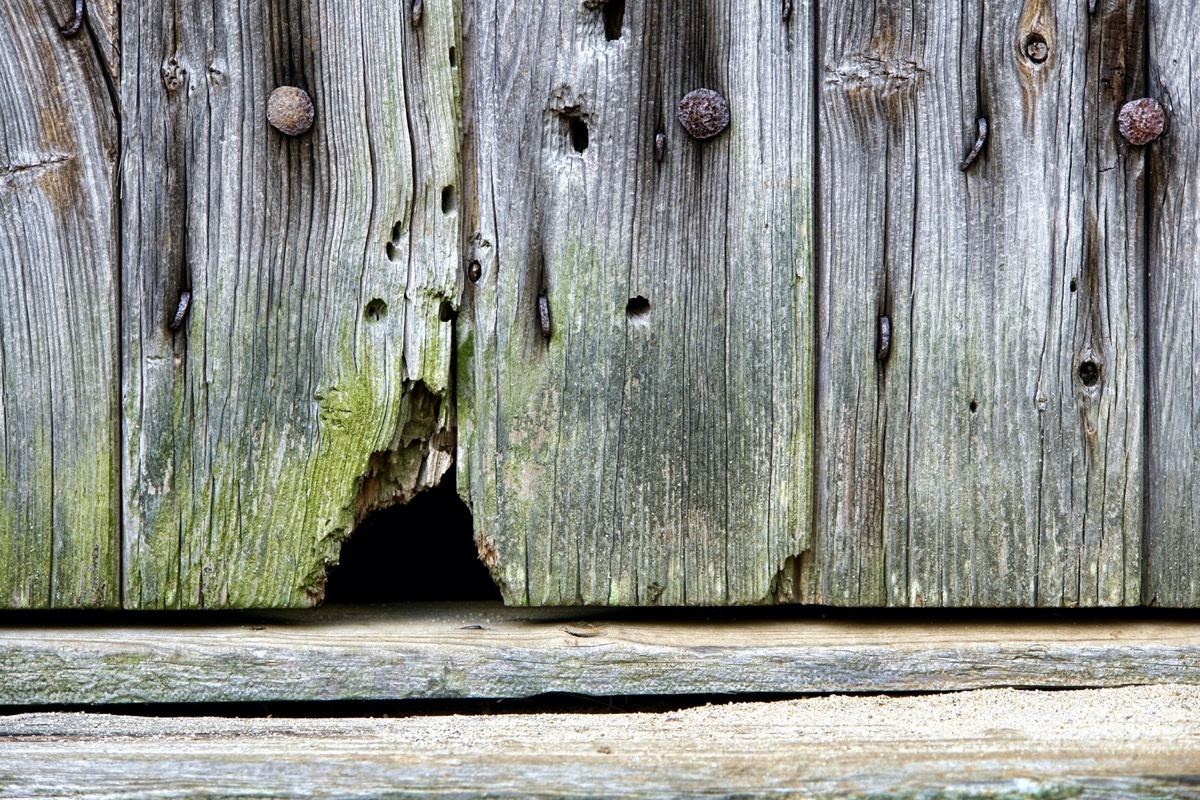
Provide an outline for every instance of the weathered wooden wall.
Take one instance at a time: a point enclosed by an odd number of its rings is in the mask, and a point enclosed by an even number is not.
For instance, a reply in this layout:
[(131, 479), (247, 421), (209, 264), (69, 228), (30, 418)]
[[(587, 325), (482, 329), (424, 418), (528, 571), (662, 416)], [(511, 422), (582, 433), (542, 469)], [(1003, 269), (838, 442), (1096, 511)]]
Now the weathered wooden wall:
[[(339, 544), (367, 505), (404, 497), (438, 480), (450, 464), (450, 327), (440, 320), (442, 304), (457, 297), (458, 83), (455, 61), (459, 13), (455, 0), (428, 0), (417, 25), (407, 7), (398, 3), (225, 2), (126, 3), (123, 7), (123, 253), (125, 463), (125, 602), (130, 608), (295, 605), (321, 598), (326, 565), (336, 560)], [(310, 132), (290, 138), (267, 125), (267, 96), (281, 84), (305, 89), (313, 98), (316, 119)], [(191, 307), (179, 331), (170, 327), (182, 292), (191, 291)]]
[[(510, 603), (683, 604), (799, 601), (849, 605), (1197, 605), (1200, 601), (1197, 409), (1191, 399), (1196, 190), (1189, 70), (1200, 22), (1189, 7), (1149, 0), (1007, 0), (971, 3), (804, 0), (711, 0), (680, 6), (610, 0), (541, 0), (518, 9), (493, 0), (344, 3), (311, 0), (138, 3), (92, 0), (76, 37), (58, 33), (72, 12), (19, 0), (0, 11), (0, 104), (8, 113), (0, 150), (0, 472), (0, 606), (118, 605), (140, 608), (303, 605), (321, 598), (325, 569), (362, 513), (438, 482), (458, 455), (459, 487), (474, 512), (478, 547)], [(679, 99), (702, 86), (728, 98), (732, 124), (712, 139), (694, 140), (675, 119)], [(1171, 121), (1167, 137), (1142, 149), (1117, 136), (1120, 106), (1142, 96), (1160, 97)], [(266, 97), (279, 85), (307, 89), (316, 107), (312, 130), (290, 138), (266, 123)], [(983, 117), (990, 132), (973, 162), (962, 168)]]
[[(1099, 1), (1093, 13), (1079, 0), (1012, 0), (995, 4), (861, 2), (821, 3), (819, 189), (820, 268), (816, 542), (799, 594), (816, 602), (853, 605), (1119, 605), (1139, 602), (1142, 515), (1143, 303), (1142, 155), (1117, 137), (1116, 118), (1122, 103), (1144, 91), (1144, 3)], [(987, 120), (989, 134), (974, 164), (960, 168), (977, 137), (979, 117)], [(880, 317), (890, 320), (890, 354), (880, 358), (877, 341)]]
[(119, 602), (118, 341), (119, 310), (116, 187), (119, 115), (112, 93), (116, 26), (104, 3), (98, 2), (88, 30), (66, 39), (58, 27), (70, 23), (70, 6), (61, 4), (61, 19), (51, 15), (48, 4), (31, 0), (6, 1), (0, 9), (0, 207), (0, 607), (114, 606)]
[[(481, 548), (508, 601), (517, 603), (712, 604), (760, 602), (768, 597), (785, 562), (808, 547), (812, 448), (812, 46), (808, 2), (794, 2), (791, 20), (782, 20), (778, 0), (738, 0), (702, 6), (542, 1), (520, 8), (497, 2), (467, 3), (467, 117), (471, 122), (473, 189), (466, 256), (481, 276), (466, 289), (459, 345), (460, 482), (471, 504)], [(675, 119), (681, 97), (702, 86), (722, 93), (732, 110), (730, 128), (712, 139), (694, 140)], [(539, 297), (549, 310), (550, 328), (540, 326)]]

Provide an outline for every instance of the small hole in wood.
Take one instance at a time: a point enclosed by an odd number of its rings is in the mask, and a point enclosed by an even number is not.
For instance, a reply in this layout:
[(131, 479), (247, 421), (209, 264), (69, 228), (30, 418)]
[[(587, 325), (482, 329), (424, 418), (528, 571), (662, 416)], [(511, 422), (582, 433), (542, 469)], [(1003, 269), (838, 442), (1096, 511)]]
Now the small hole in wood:
[(568, 118), (569, 134), (572, 146), (576, 152), (582, 153), (587, 150), (589, 143), (589, 131), (586, 123), (581, 117), (572, 117)]
[(387, 311), (387, 304), (381, 298), (375, 298), (367, 303), (364, 312), (366, 319), (373, 322), (377, 322), (386, 317)]
[(1102, 372), (1102, 365), (1094, 361), (1088, 360), (1082, 362), (1079, 367), (1078, 373), (1081, 381), (1084, 385), (1090, 387), (1094, 386), (1099, 382)]
[(457, 55), (455, 47), (450, 47), (448, 51), (448, 60), (450, 68), (457, 68)]
[(1039, 33), (1033, 32), (1026, 37), (1023, 50), (1027, 58), (1032, 62), (1036, 64), (1042, 64), (1048, 59), (1049, 51), (1049, 47), (1045, 38)]
[(973, 400), (969, 404), (969, 409), (972, 414), (976, 413), (978, 410), (978, 405), (977, 401)]
[(603, 7), (602, 14), (606, 40), (611, 41), (620, 40), (622, 33), (623, 21), (625, 10), (625, 0), (608, 0)]
[(443, 300), (439, 308), (439, 317), (440, 321), (445, 322), (456, 319), (457, 313), (453, 305), (447, 300)]
[(629, 317), (643, 317), (649, 314), (650, 308), (650, 303), (648, 299), (642, 296), (636, 296), (628, 300), (626, 307), (626, 312)]
[(1069, 287), (1070, 291), (1073, 293), (1077, 291), (1077, 280), (1073, 278), (1070, 282)]
[(453, 185), (450, 185), (443, 188), (441, 196), (441, 206), (443, 214), (449, 214), (456, 210), (456, 197)]
[(385, 244), (385, 251), (388, 259), (394, 262), (398, 260), (398, 250), (393, 242), (390, 241)]
[(391, 239), (393, 243), (397, 243), (403, 234), (403, 220), (395, 222), (391, 230)]
[(467, 267), (467, 276), (472, 283), (478, 282), (482, 276), (482, 264), (477, 260), (472, 260)]

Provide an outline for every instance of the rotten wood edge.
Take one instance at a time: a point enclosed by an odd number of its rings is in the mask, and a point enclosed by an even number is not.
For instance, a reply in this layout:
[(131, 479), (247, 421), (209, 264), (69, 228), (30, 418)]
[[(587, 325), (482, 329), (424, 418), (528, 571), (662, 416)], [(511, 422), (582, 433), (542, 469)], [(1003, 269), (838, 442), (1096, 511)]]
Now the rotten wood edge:
[(519, 698), (557, 691), (597, 696), (750, 693), (935, 692), (1000, 687), (1111, 687), (1138, 684), (1200, 684), (1200, 622), (1189, 615), (1144, 613), (1102, 618), (1034, 613), (909, 615), (824, 613), (810, 609), (781, 613), (698, 612), (689, 616), (589, 609), (516, 609), (487, 604), (440, 604), (212, 614), (134, 614), (76, 617), (39, 613), (5, 615), (0, 628), (0, 705), (489, 698)]

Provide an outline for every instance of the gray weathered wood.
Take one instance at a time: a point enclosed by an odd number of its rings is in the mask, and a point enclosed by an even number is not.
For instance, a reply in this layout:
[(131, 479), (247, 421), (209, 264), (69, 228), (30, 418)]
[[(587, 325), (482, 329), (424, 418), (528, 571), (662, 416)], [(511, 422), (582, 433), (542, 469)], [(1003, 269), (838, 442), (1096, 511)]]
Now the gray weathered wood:
[(204, 621), (119, 619), (85, 626), (36, 619), (0, 627), (0, 705), (524, 697), (553, 692), (599, 695), (815, 692), (944, 691), (1006, 686), (1070, 688), (1155, 683), (1200, 684), (1200, 623), (1155, 619), (1067, 624), (1060, 622), (882, 619), (873, 622), (816, 619), (734, 619), (714, 622), (607, 616), (566, 609), (528, 610), (461, 605), (242, 614)]
[[(1101, 0), (1094, 6), (1075, 0), (891, 3), (830, 1), (820, 3), (819, 294), (816, 536), (795, 593), (810, 601), (850, 605), (1065, 606), (1139, 603), (1141, 552), (1144, 256), (1140, 224), (1142, 159), (1116, 139), (1117, 109), (1144, 80), (1144, 13), (1142, 0)], [(978, 117), (988, 118), (990, 133), (977, 161), (963, 173), (959, 166), (975, 140)], [(885, 314), (891, 322), (890, 356), (878, 360), (878, 319)], [(1040, 37), (1049, 56), (1041, 64), (1028, 56)], [(1100, 373), (1094, 385), (1084, 383), (1086, 361)]]
[(1129, 97), (1149, 96), (1158, 99), (1167, 110), (1168, 128), (1164, 137), (1146, 147), (1151, 189), (1147, 210), (1149, 230), (1148, 303), (1149, 364), (1146, 563), (1144, 601), (1150, 605), (1200, 607), (1200, 440), (1200, 399), (1195, 390), (1197, 371), (1197, 304), (1200, 300), (1200, 196), (1200, 177), (1193, 166), (1200, 155), (1200, 106), (1192, 72), (1200, 66), (1196, 43), (1200, 12), (1193, 4), (1150, 1), (1150, 58), (1148, 91)]
[(192, 797), (783, 797), (1090, 798), (1197, 797), (1200, 692), (1194, 687), (1131, 687), (1097, 691), (1051, 693), (1003, 690), (920, 697), (824, 697), (772, 703), (738, 703), (661, 713), (428, 716), (393, 719), (271, 719), (155, 718), (85, 714), (21, 715), (0, 719), (0, 797), (110, 798), (119, 796)]
[[(809, 2), (796, 0), (786, 22), (778, 0), (736, 0), (703, 5), (536, 2), (520, 6), (485, 0), (466, 5), (468, 172), (472, 173), (465, 259), (478, 265), (480, 280), (467, 286), (459, 341), (460, 485), (474, 512), (480, 550), (510, 604), (735, 604), (769, 599), (781, 568), (807, 547), (811, 509), (812, 346), (812, 50)], [(675, 119), (682, 96), (703, 86), (727, 97), (733, 121), (728, 130), (705, 142), (692, 139)], [(550, 328), (543, 332), (538, 301), (545, 296)], [(662, 135), (663, 157), (656, 159), (656, 136)]]
[(73, 4), (6, 0), (0, 10), (0, 109), (4, 110), (0, 139), (0, 607), (114, 606), (118, 603), (119, 493), (118, 333), (116, 193), (117, 113), (108, 85), (112, 78), (114, 29), (101, 9), (74, 38), (63, 38), (58, 28), (71, 22)]
[[(453, 448), (450, 402), (451, 314), (442, 306), (458, 297), (459, 236), (458, 0), (426, 0), (419, 22), (408, 3), (231, 0), (203, 3), (176, 2), (122, 4), (123, 208), (124, 525), (125, 603), (134, 608), (302, 605), (321, 598), (326, 566), (337, 558), (339, 543), (366, 510), (436, 483), (448, 468)], [(266, 99), (280, 85), (300, 86), (312, 96), (316, 117), (311, 132), (290, 139), (267, 125)], [(191, 306), (178, 332), (170, 327), (183, 291), (191, 291)]]

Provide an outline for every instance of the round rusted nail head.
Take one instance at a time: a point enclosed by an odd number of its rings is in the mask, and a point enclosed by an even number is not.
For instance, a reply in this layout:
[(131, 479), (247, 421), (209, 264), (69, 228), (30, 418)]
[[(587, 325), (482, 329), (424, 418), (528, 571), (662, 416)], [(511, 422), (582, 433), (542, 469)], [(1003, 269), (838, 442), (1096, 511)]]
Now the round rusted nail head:
[(267, 104), (267, 118), (270, 124), (282, 133), (289, 136), (298, 136), (310, 130), (314, 117), (314, 108), (310, 97), (304, 90), (289, 86), (282, 86), (272, 91)]
[(1159, 138), (1166, 128), (1166, 113), (1159, 102), (1150, 98), (1144, 98), (1124, 104), (1118, 116), (1118, 126), (1120, 134), (1133, 146), (1143, 146)]
[(718, 93), (710, 89), (702, 88), (690, 92), (681, 99), (678, 109), (678, 119), (687, 132), (696, 139), (707, 139), (717, 135), (727, 128), (730, 122), (730, 113), (727, 101)]

